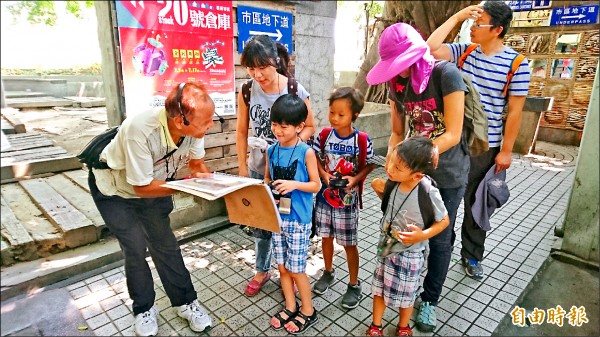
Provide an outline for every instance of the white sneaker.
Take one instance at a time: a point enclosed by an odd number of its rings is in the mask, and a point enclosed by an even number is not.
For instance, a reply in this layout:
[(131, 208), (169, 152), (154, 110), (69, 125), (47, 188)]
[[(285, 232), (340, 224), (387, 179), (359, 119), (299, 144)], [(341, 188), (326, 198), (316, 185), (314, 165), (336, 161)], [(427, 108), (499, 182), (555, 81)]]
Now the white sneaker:
[(198, 332), (203, 332), (204, 330), (212, 325), (210, 316), (204, 307), (196, 300), (195, 300), (189, 304), (180, 306), (176, 308), (177, 314), (184, 319), (188, 320), (191, 330)]
[(150, 310), (139, 314), (135, 316), (134, 327), (135, 334), (138, 336), (153, 336), (157, 335), (158, 329), (157, 319), (158, 311), (154, 305)]

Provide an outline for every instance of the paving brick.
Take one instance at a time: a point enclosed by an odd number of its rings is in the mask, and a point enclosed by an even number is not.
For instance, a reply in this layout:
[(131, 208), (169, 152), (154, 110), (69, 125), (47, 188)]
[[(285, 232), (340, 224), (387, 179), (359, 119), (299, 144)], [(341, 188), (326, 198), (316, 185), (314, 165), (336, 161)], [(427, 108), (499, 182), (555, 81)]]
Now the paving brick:
[[(475, 309), (476, 308), (471, 308), (465, 305), (464, 305), (454, 314), (457, 316), (464, 319), (468, 322), (473, 322), (479, 315), (479, 313), (471, 309)], [(464, 331), (466, 330), (462, 330), (460, 331)]]
[(439, 307), (442, 308), (450, 313), (455, 313), (459, 308), (460, 306), (461, 305), (449, 300), (441, 300), (438, 304)]
[(123, 302), (118, 297), (112, 296), (100, 301), (100, 304), (104, 311), (108, 311), (118, 306), (124, 305), (123, 304)]
[(494, 307), (489, 306), (483, 311), (482, 315), (491, 319), (497, 322), (501, 321), (505, 315), (505, 313), (493, 308)]
[[(490, 278), (491, 277), (498, 280), (503, 284), (507, 282), (510, 279), (511, 275), (505, 273), (499, 270), (495, 270), (490, 274)], [(502, 288), (503, 285), (502, 285), (498, 288)]]
[(82, 286), (71, 290), (70, 289), (70, 293), (74, 300), (90, 294), (91, 292), (89, 288), (85, 285)]
[(458, 331), (467, 331), (471, 324), (470, 322), (455, 315), (449, 319), (446, 323), (446, 324), (455, 329)]
[[(217, 325), (210, 330), (210, 335), (213, 336), (230, 336), (234, 333), (233, 332), (226, 324), (222, 324), (222, 323)], [(179, 335), (196, 335), (198, 334), (191, 331), (190, 330), (190, 334), (182, 334), (180, 330), (178, 328), (177, 332), (178, 331)]]
[(477, 326), (488, 332), (493, 332), (496, 328), (498, 326), (499, 322), (483, 315), (482, 315), (477, 318), (478, 319), (474, 322), (476, 326)]
[[(510, 312), (512, 308), (511, 304), (504, 300), (505, 299), (504, 295), (507, 294), (502, 292), (497, 295), (497, 297), (490, 302), (489, 307), (496, 309), (501, 312), (506, 313)], [(513, 303), (515, 302), (510, 302)]]
[(435, 331), (433, 332), (437, 335), (442, 336), (461, 336), (462, 334), (463, 333), (458, 330), (457, 330), (448, 324), (444, 324), (442, 327)]
[(85, 319), (88, 319), (96, 316), (104, 312), (104, 311), (100, 305), (97, 302), (83, 308), (79, 308), (82, 315)]
[(120, 318), (113, 321), (114, 325), (116, 326), (118, 330), (122, 332), (129, 328), (133, 325), (135, 319), (132, 314), (130, 315), (126, 315)]
[(522, 290), (516, 293), (510, 293), (508, 292), (502, 291), (496, 296), (499, 298), (508, 303), (513, 304), (514, 304), (522, 292)]
[(490, 336), (492, 335), (491, 332), (487, 331), (488, 330), (483, 329), (476, 325), (472, 325), (466, 333), (467, 336)]
[(109, 317), (104, 313), (100, 313), (100, 314), (86, 320), (90, 328), (94, 330), (104, 325), (105, 325), (111, 321)]
[[(445, 297), (445, 299), (447, 299), (459, 304), (461, 304), (465, 302), (468, 298), (469, 297), (461, 293), (457, 290), (456, 290), (448, 293)], [(462, 289), (461, 286), (457, 286), (458, 289)]]

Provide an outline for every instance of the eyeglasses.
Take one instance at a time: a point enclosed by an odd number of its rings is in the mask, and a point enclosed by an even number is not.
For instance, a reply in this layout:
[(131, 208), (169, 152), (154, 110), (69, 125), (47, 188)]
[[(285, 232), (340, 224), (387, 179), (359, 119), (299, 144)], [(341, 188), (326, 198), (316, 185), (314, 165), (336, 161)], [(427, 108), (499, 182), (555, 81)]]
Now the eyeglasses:
[(473, 22), (471, 26), (472, 29), (476, 29), (482, 27), (494, 27), (494, 25), (490, 24), (478, 24), (477, 22)]

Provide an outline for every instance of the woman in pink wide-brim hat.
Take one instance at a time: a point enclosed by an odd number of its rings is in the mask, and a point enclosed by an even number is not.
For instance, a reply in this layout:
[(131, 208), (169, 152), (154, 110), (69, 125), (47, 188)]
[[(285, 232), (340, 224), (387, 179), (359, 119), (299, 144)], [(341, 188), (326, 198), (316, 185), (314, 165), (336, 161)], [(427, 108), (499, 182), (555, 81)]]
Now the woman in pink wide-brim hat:
[[(397, 23), (386, 28), (381, 35), (378, 48), (380, 60), (366, 76), (368, 84), (389, 83), (389, 101), (391, 108), (391, 118), (392, 132), (389, 139), (388, 160), (396, 144), (405, 139), (405, 123), (408, 122), (408, 136), (422, 136), (429, 137), (439, 152), (439, 161), (437, 169), (425, 173), (436, 181), (450, 220), (450, 225), (429, 240), (428, 273), (424, 283), (424, 289), (437, 289), (437, 287), (427, 287), (428, 282), (436, 282), (442, 274), (444, 280), (449, 266), (454, 238), (454, 224), (458, 208), (464, 195), (469, 168), (468, 148), (462, 136), (465, 96), (467, 89), (460, 72), (454, 64), (447, 62), (436, 62), (423, 38), (413, 27), (404, 23)], [(396, 335), (412, 335), (412, 331), (408, 324), (413, 310), (414, 301), (418, 295), (420, 274), (424, 263), (424, 255), (422, 251), (413, 252), (410, 247), (396, 254), (393, 262), (380, 261), (385, 266), (382, 273), (376, 273), (372, 282), (373, 304), (373, 320), (366, 335), (382, 335), (382, 317), (386, 306), (398, 308), (400, 316)], [(426, 305), (436, 306), (439, 295), (426, 292), (420, 295)], [(419, 229), (403, 234), (418, 236), (424, 233)], [(417, 266), (414, 268), (389, 268), (390, 263), (400, 266)], [(389, 208), (401, 202), (390, 199)], [(422, 221), (415, 215), (415, 222)], [(408, 212), (415, 212), (414, 206)]]

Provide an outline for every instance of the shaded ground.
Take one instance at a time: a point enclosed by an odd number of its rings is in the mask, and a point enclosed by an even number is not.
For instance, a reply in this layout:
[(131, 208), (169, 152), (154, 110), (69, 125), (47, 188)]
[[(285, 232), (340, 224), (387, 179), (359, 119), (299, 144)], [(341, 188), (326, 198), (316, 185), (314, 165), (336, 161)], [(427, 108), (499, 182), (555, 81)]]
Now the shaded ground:
[(16, 114), (20, 121), (25, 125), (27, 132), (37, 132), (55, 141), (56, 145), (62, 147), (71, 154), (77, 154), (83, 146), (96, 135), (108, 128), (107, 119), (106, 107), (84, 108), (72, 108), (56, 107), (47, 109), (22, 109)]
[[(599, 272), (583, 268), (554, 259), (550, 257), (542, 267), (534, 279), (528, 286), (521, 298), (515, 305), (528, 310), (538, 309), (546, 311), (546, 320), (541, 324), (534, 324), (530, 326), (520, 327), (513, 324), (511, 315), (507, 314), (491, 336), (600, 336), (599, 287)], [(586, 317), (589, 321), (578, 326), (570, 324), (565, 316), (562, 327), (555, 324), (547, 323), (547, 309), (555, 309), (559, 304), (568, 314), (572, 306), (585, 308)]]
[[(2, 318), (11, 324), (2, 324), (2, 336), (94, 336), (93, 331), (87, 327), (87, 323), (77, 308), (72, 298), (67, 290), (63, 289), (52, 290), (29, 295), (25, 297), (12, 299), (8, 301), (3, 302), (1, 308)], [(26, 315), (22, 314), (27, 311)]]

